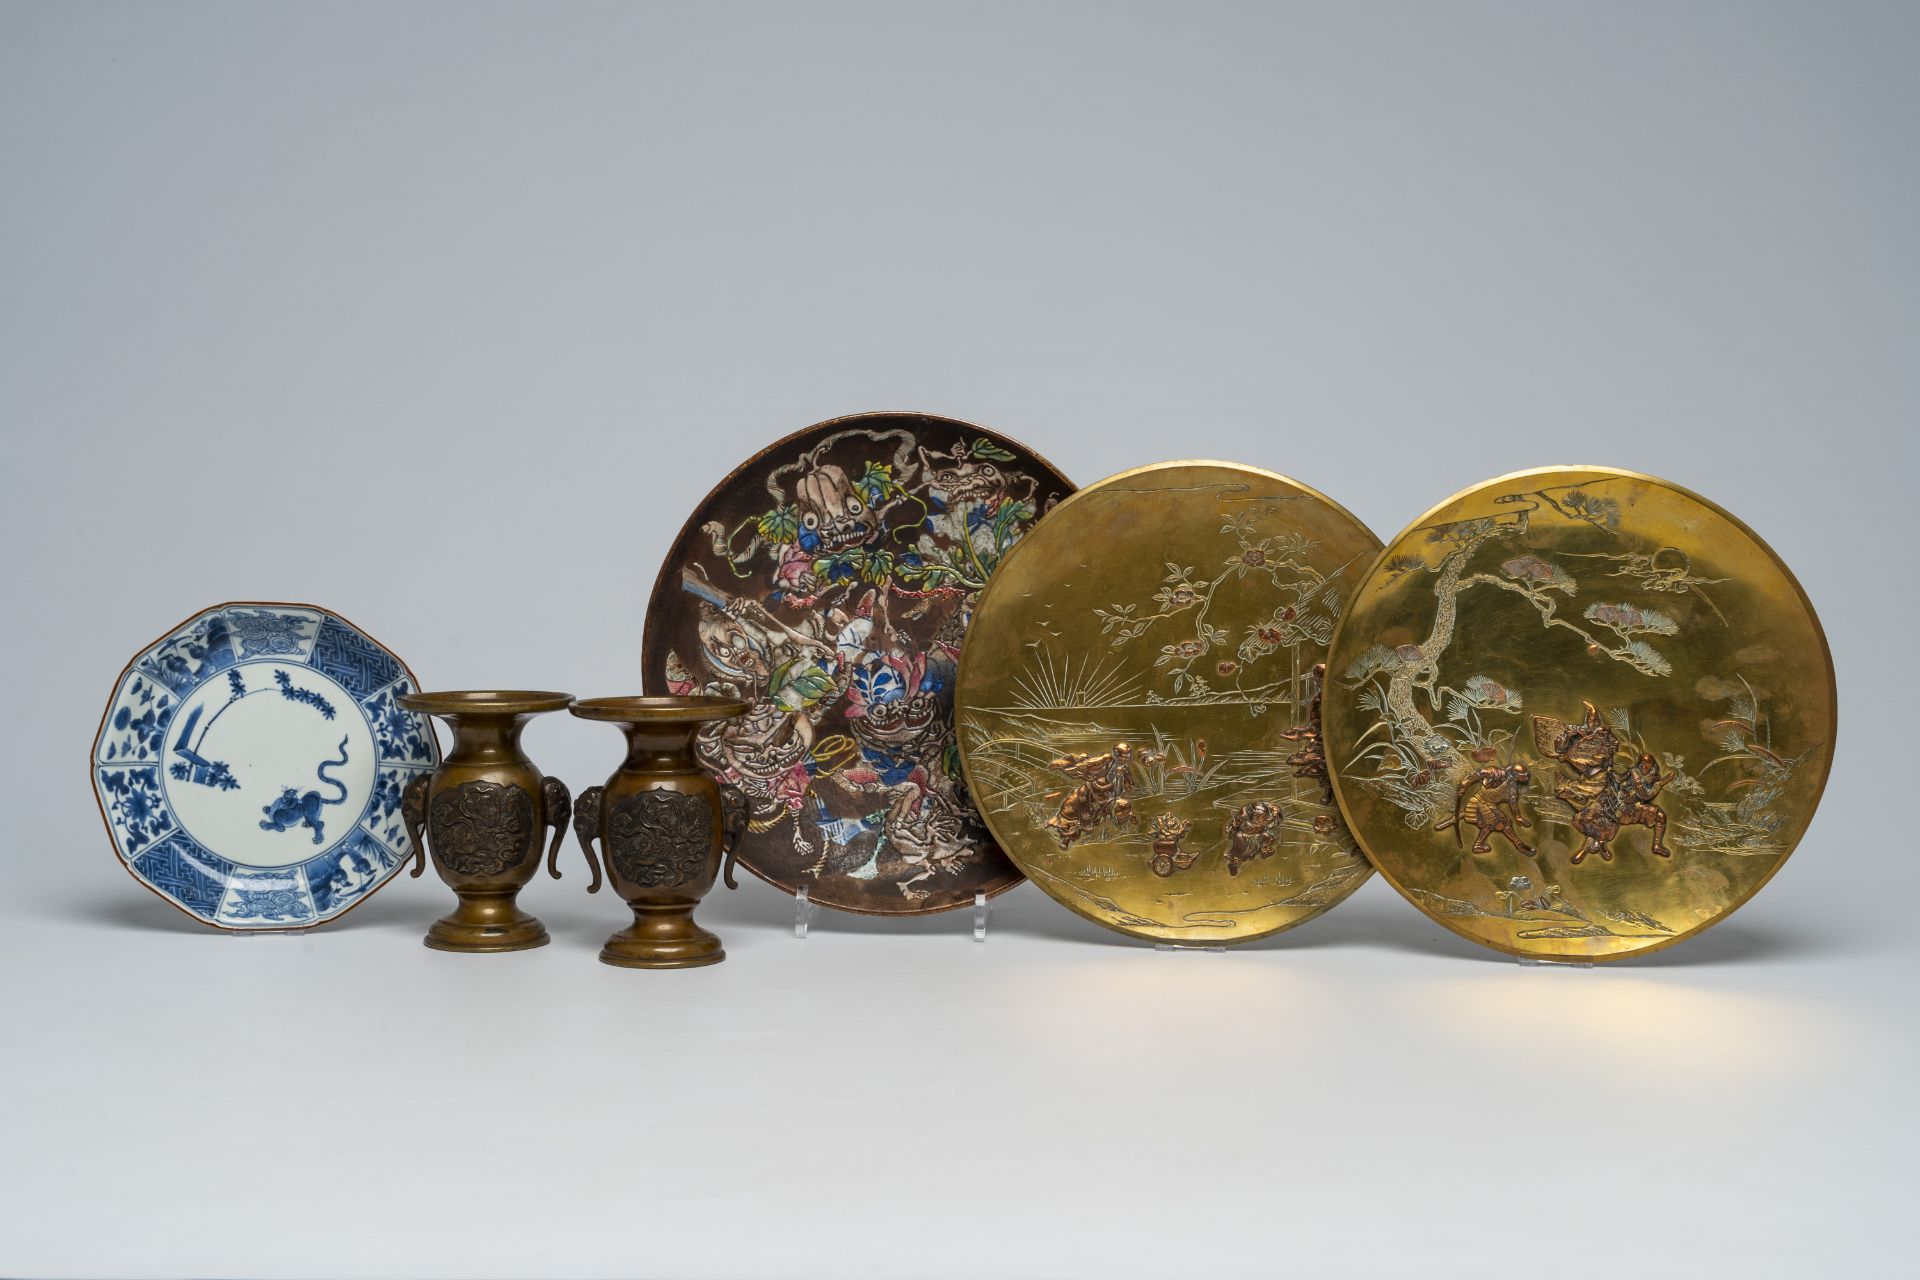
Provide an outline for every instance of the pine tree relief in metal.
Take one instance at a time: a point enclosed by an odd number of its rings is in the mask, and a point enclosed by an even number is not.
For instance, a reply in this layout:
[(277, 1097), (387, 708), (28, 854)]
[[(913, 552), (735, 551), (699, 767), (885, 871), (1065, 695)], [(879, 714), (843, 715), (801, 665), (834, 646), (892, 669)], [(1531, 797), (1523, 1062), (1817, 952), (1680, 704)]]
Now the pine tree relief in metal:
[(432, 800), (430, 830), (435, 853), (449, 869), (466, 876), (496, 875), (523, 862), (533, 846), (533, 808), (531, 796), (519, 787), (481, 780), (469, 782), (440, 793)]
[(608, 855), (616, 871), (628, 881), (651, 889), (695, 882), (705, 871), (712, 847), (713, 815), (708, 800), (699, 794), (657, 788), (627, 796), (613, 805), (608, 826)]

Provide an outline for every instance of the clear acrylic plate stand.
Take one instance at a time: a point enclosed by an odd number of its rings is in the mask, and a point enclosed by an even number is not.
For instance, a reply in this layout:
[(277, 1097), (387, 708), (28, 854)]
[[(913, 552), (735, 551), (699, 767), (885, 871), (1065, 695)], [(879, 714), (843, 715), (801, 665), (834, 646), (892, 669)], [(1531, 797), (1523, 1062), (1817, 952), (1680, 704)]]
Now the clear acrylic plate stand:
[[(813, 917), (818, 908), (811, 900), (807, 886), (799, 886), (794, 896), (795, 911), (793, 929), (794, 937), (798, 940), (808, 939)], [(972, 938), (977, 944), (986, 941), (991, 908), (987, 896), (983, 893), (975, 893), (972, 915)]]
[(1155, 952), (1212, 954), (1225, 955), (1226, 947), (1222, 944), (1184, 944), (1164, 942), (1156, 942), (1153, 947)]
[(1592, 970), (1595, 966), (1593, 961), (1570, 958), (1565, 959), (1530, 956), (1518, 956), (1514, 958), (1519, 966), (1527, 968), (1576, 970)]

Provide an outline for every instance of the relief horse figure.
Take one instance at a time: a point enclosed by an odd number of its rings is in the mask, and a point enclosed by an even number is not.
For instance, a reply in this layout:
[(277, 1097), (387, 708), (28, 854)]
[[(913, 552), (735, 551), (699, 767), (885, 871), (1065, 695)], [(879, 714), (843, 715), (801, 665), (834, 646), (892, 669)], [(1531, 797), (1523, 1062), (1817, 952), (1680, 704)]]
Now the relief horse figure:
[(1584, 721), (1571, 724), (1549, 717), (1533, 716), (1533, 730), (1537, 748), (1559, 762), (1563, 770), (1554, 794), (1573, 811), (1572, 823), (1585, 839), (1569, 860), (1578, 866), (1590, 853), (1609, 863), (1614, 855), (1610, 844), (1624, 825), (1648, 826), (1653, 835), (1650, 852), (1659, 857), (1672, 857), (1663, 840), (1668, 816), (1654, 800), (1672, 778), (1662, 775), (1657, 760), (1643, 753), (1627, 770), (1616, 769), (1615, 760), (1625, 750), (1619, 738), (1591, 703), (1584, 703)]

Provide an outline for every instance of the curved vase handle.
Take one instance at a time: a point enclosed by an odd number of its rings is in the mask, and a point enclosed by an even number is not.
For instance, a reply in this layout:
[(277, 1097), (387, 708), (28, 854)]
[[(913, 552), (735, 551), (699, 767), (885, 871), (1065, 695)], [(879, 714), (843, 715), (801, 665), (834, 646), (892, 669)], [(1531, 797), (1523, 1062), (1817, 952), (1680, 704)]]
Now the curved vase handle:
[(601, 865), (594, 848), (594, 841), (598, 835), (604, 787), (594, 786), (582, 792), (574, 801), (572, 823), (578, 841), (586, 855), (592, 874), (592, 881), (587, 892), (597, 894), (602, 882)]
[(563, 782), (553, 777), (543, 777), (540, 784), (545, 821), (552, 831), (547, 857), (549, 874), (555, 879), (561, 878), (557, 858), (572, 814), (572, 800), (569, 790)]
[(722, 879), (728, 889), (737, 891), (738, 885), (733, 874), (737, 863), (737, 847), (747, 830), (750, 817), (750, 807), (745, 793), (731, 783), (719, 783), (722, 804), (724, 861), (722, 868)]
[(410, 859), (413, 863), (410, 873), (411, 878), (419, 878), (426, 866), (426, 850), (427, 800), (431, 782), (431, 774), (423, 773), (409, 783), (403, 795), (401, 810), (412, 848)]

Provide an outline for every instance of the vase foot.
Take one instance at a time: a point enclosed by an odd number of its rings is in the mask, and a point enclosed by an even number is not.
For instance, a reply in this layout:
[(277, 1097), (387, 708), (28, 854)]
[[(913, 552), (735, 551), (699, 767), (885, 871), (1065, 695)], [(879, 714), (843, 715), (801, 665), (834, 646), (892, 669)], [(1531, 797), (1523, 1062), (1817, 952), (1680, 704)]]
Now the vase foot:
[(665, 958), (657, 956), (634, 956), (604, 948), (598, 957), (602, 963), (618, 967), (642, 969), (678, 969), (707, 966), (722, 962), (725, 958), (724, 950), (716, 951), (706, 955), (684, 958)]
[(551, 939), (544, 924), (532, 915), (511, 908), (511, 915), (493, 912), (483, 919), (475, 920), (458, 911), (433, 923), (423, 941), (426, 947), (440, 951), (481, 954), (526, 950), (546, 945)]
[(684, 918), (684, 927), (662, 927), (663, 922), (654, 920), (618, 931), (608, 939), (599, 956), (601, 962), (618, 967), (652, 969), (671, 969), (697, 967), (715, 964), (726, 959), (720, 938)]

